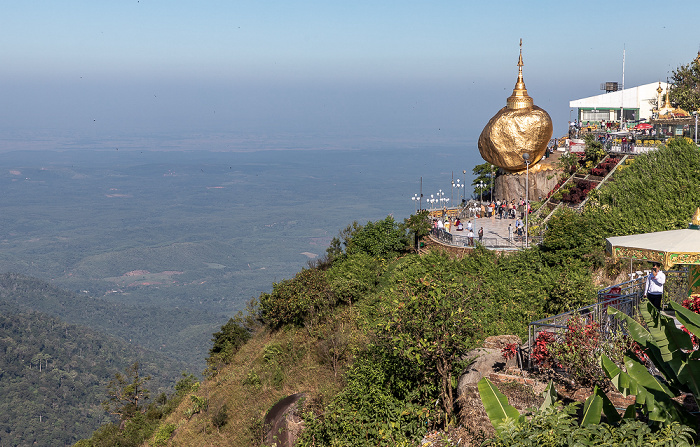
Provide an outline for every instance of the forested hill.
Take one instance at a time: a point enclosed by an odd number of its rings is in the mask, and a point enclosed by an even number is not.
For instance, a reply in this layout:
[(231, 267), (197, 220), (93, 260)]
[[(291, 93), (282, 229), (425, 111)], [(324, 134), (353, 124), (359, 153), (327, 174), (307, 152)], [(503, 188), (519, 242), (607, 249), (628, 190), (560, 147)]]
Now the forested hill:
[(190, 372), (197, 373), (204, 369), (205, 346), (209, 346), (211, 335), (227, 318), (191, 309), (165, 309), (143, 306), (138, 306), (114, 302), (68, 292), (38, 279), (11, 273), (0, 274), (0, 300), (16, 305), (23, 309), (38, 311), (57, 317), (67, 322), (88, 327), (166, 355), (183, 364), (182, 368)]
[[(130, 345), (123, 341), (80, 326), (69, 324), (45, 314), (22, 309), (0, 298), (0, 446), (54, 446), (69, 445), (86, 436), (110, 419), (100, 404), (107, 399), (106, 386), (117, 372), (122, 372), (132, 363), (139, 361), (144, 374), (150, 374), (153, 378), (148, 387), (154, 399), (158, 393), (169, 390), (180, 374), (181, 365), (170, 361), (164, 356)], [(25, 285), (24, 292), (30, 295), (38, 295), (40, 290), (28, 288), (29, 280), (17, 283)], [(17, 294), (22, 290), (18, 287), (12, 293)], [(3, 289), (3, 295), (7, 295), (7, 289)]]

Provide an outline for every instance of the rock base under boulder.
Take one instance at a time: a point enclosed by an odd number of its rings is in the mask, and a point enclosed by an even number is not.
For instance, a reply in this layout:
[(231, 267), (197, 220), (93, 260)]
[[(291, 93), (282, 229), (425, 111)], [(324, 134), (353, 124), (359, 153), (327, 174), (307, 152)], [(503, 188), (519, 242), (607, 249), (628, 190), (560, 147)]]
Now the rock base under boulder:
[[(511, 173), (500, 170), (495, 179), (494, 199), (499, 200), (516, 200), (516, 202), (521, 198), (525, 198), (527, 178), (526, 172)], [(546, 197), (552, 189), (556, 186), (563, 171), (555, 169), (542, 169), (534, 172), (531, 170), (529, 174), (529, 201), (535, 201), (542, 197)]]

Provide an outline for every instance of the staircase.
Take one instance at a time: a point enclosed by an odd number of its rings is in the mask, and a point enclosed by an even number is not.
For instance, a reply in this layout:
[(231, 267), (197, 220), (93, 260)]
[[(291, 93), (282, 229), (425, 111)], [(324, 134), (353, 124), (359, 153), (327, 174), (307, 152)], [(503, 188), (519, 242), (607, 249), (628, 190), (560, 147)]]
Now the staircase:
[[(560, 201), (560, 202), (556, 204), (552, 203), (551, 195), (540, 208), (531, 215), (531, 219), (544, 213), (547, 213), (542, 221), (542, 224), (546, 223), (554, 214), (559, 209), (566, 206), (575, 210), (582, 210), (589, 197), (588, 196), (580, 203), (576, 205), (567, 205)], [(598, 189), (612, 176), (619, 166), (623, 164), (630, 156), (629, 154), (625, 154), (622, 158), (608, 174), (601, 180), (590, 174), (583, 176), (576, 173), (572, 174), (560, 187), (561, 190), (567, 183), (572, 182), (576, 179), (586, 180), (597, 183), (595, 187), (596, 191)], [(600, 163), (602, 163), (611, 156), (607, 155)]]

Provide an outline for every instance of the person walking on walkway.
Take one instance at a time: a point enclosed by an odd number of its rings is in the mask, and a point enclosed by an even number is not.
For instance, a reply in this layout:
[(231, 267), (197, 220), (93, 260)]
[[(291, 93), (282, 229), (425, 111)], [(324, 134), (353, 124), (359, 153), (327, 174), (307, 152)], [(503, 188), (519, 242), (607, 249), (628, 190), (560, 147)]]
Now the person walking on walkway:
[(473, 247), (474, 245), (474, 234), (472, 230), (469, 230), (468, 237), (468, 246)]
[(481, 227), (478, 232), (478, 239), (479, 243), (482, 243), (483, 239), (483, 235), (484, 231), (483, 232), (483, 227)]
[(665, 273), (660, 268), (660, 264), (656, 262), (652, 264), (652, 270), (646, 280), (644, 296), (648, 298), (649, 302), (659, 310), (661, 310), (661, 301), (663, 293), (663, 290), (666, 279)]
[(519, 238), (519, 240), (520, 240), (522, 236), (523, 224), (520, 218), (519, 217), (516, 221), (516, 231)]

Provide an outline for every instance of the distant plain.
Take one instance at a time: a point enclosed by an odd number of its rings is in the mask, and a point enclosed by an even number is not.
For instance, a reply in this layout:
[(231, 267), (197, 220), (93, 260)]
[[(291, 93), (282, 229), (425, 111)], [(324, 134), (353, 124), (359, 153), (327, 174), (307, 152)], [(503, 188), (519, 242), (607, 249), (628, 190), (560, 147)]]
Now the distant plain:
[[(393, 215), (399, 222), (417, 209), (411, 197), (419, 192), (421, 175), (425, 197), (441, 189), (456, 202), (462, 194), (451, 186), (451, 178), (464, 180), (463, 170), (467, 170), (470, 184), (472, 167), (481, 161), (475, 148), (467, 145), (460, 147), (401, 147), (355, 150), (287, 150), (246, 152), (90, 150), (54, 151), (21, 151), (0, 153), (0, 182), (3, 192), (0, 198), (0, 272), (12, 272), (37, 277), (67, 290), (119, 303), (144, 306), (162, 311), (191, 309), (211, 315), (206, 325), (196, 321), (183, 322), (180, 331), (189, 329), (199, 332), (200, 354), (187, 360), (200, 364), (212, 333), (251, 298), (271, 289), (272, 283), (290, 278), (315, 257), (322, 256), (332, 237), (354, 220), (363, 223)], [(173, 347), (172, 339), (162, 343)]]

